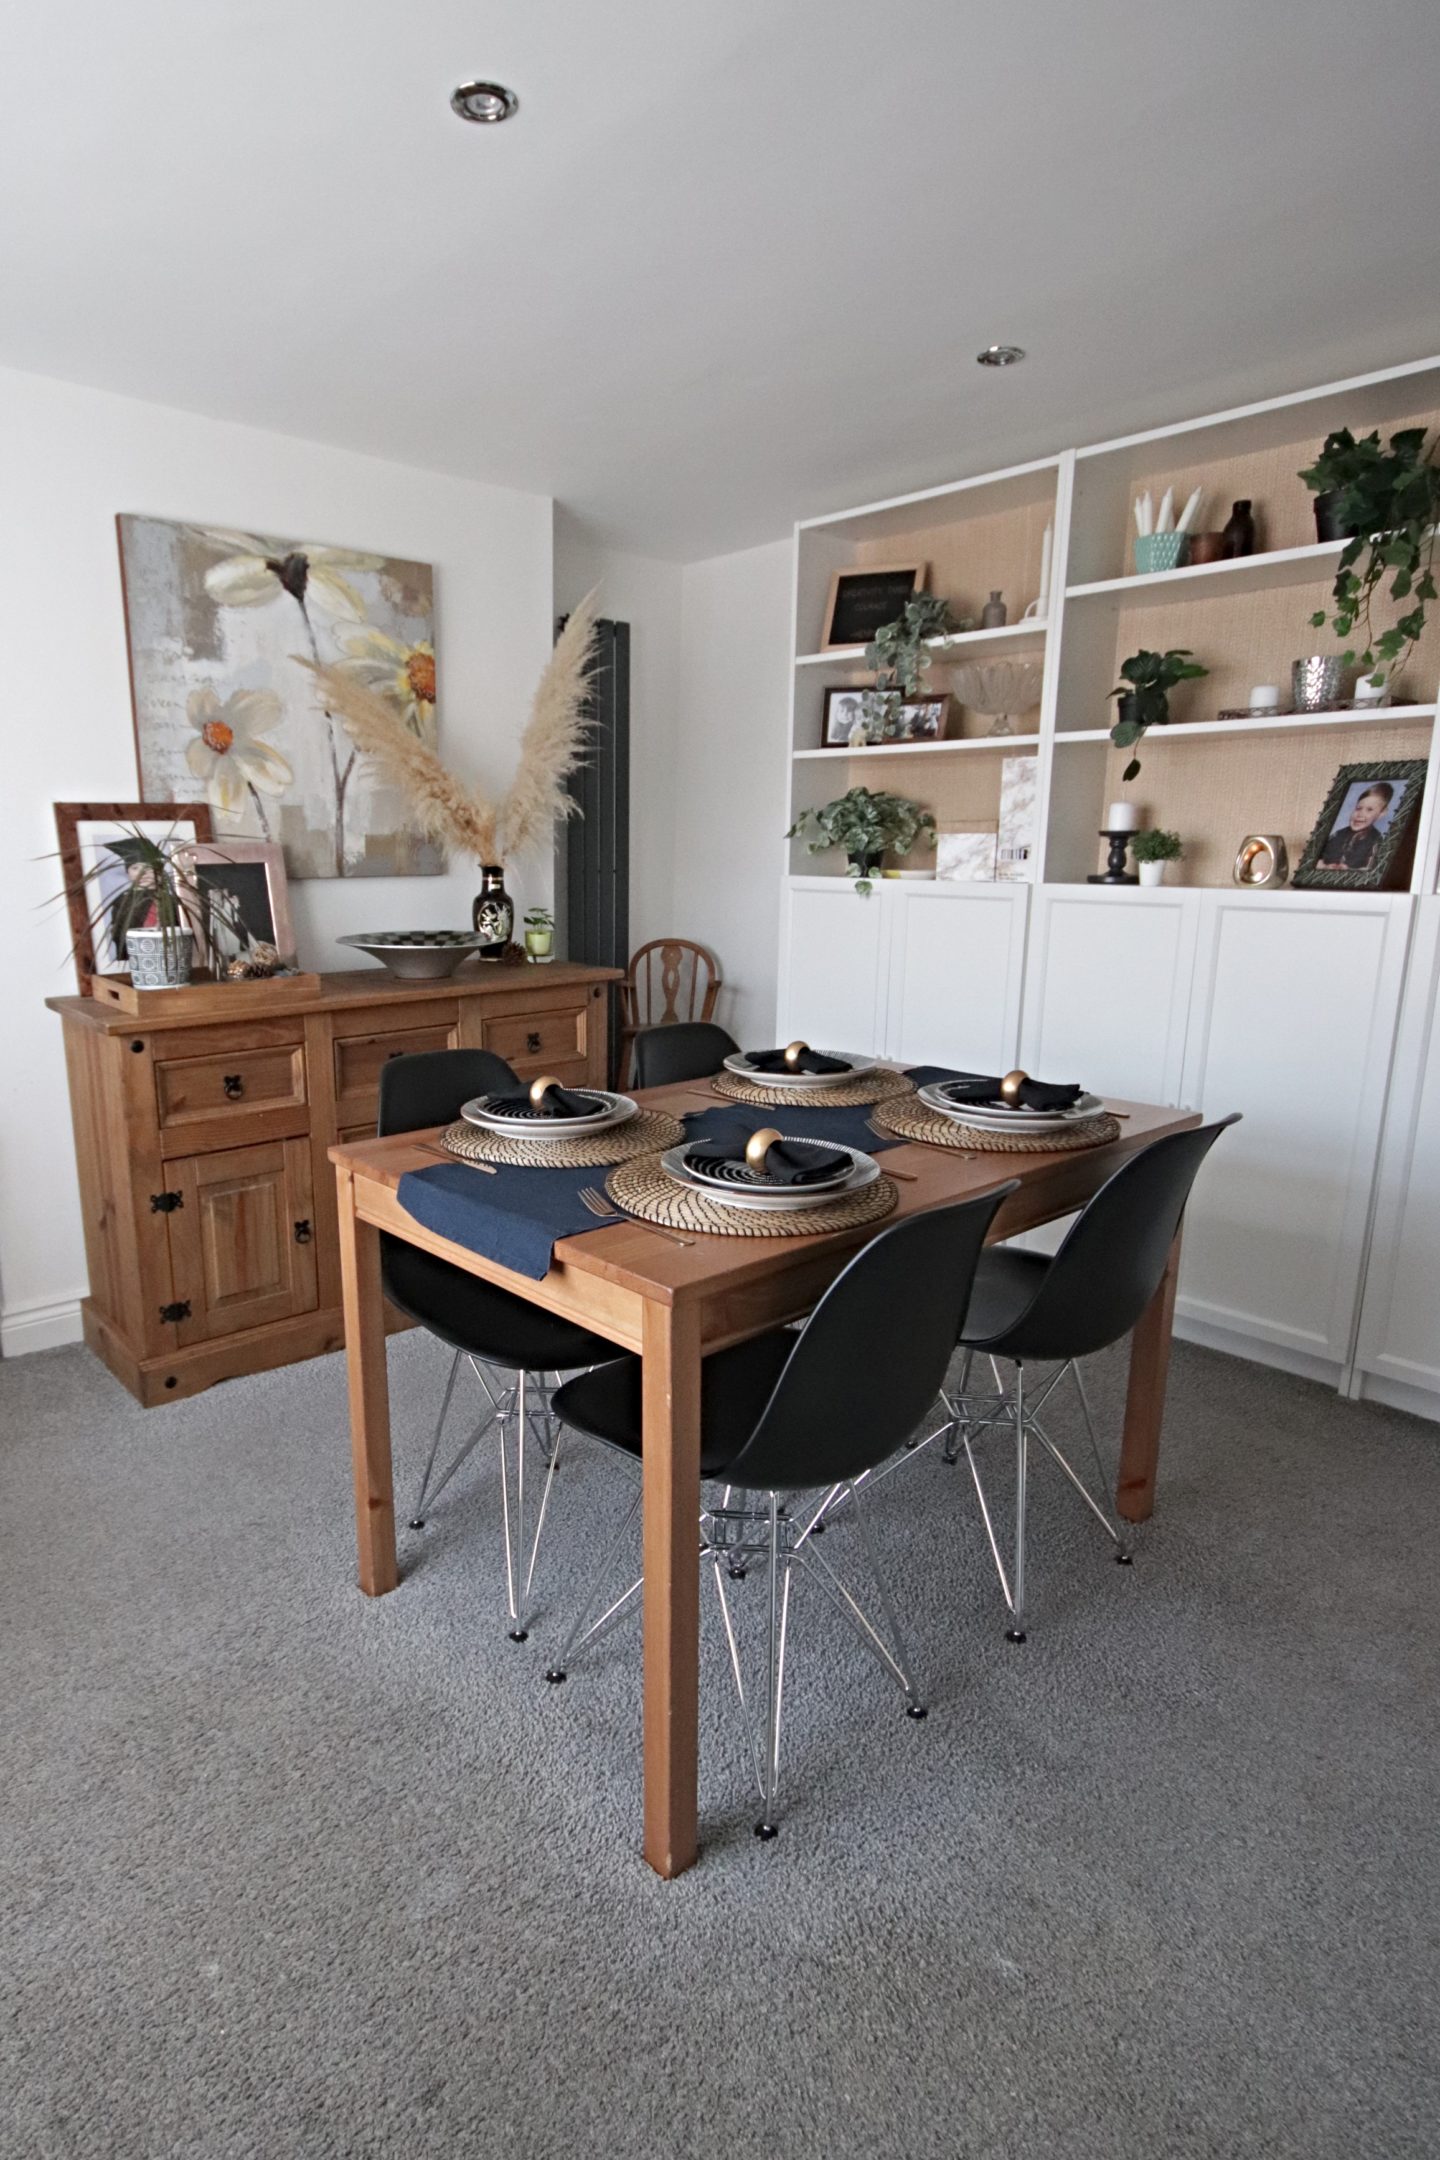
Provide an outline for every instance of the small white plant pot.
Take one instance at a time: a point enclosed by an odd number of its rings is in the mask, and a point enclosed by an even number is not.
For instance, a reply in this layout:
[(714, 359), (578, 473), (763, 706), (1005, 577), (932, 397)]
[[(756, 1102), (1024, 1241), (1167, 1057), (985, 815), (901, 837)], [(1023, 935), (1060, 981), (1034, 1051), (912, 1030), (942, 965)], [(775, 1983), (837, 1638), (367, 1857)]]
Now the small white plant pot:
[(1139, 880), (1142, 887), (1155, 887), (1164, 883), (1168, 864), (1162, 859), (1152, 861), (1141, 861), (1137, 866)]

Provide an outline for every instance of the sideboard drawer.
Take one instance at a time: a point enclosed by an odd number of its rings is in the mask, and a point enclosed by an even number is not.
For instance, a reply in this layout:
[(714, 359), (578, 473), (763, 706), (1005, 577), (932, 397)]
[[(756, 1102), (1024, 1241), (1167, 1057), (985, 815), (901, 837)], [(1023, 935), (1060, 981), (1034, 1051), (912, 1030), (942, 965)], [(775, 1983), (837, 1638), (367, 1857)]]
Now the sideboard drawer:
[(506, 1059), (517, 1072), (537, 1074), (546, 1069), (586, 1058), (586, 1010), (584, 1006), (485, 1019), (483, 1045)]
[(393, 1058), (455, 1047), (457, 1030), (454, 1021), (426, 1027), (337, 1038), (334, 1042), (334, 1079), (337, 1119), (347, 1125), (372, 1122), (378, 1103), (379, 1074), (384, 1064)]
[(163, 1132), (208, 1121), (230, 1125), (245, 1117), (304, 1108), (307, 1099), (305, 1053), (301, 1044), (280, 1045), (213, 1051), (203, 1056), (156, 1060), (155, 1071), (158, 1122)]

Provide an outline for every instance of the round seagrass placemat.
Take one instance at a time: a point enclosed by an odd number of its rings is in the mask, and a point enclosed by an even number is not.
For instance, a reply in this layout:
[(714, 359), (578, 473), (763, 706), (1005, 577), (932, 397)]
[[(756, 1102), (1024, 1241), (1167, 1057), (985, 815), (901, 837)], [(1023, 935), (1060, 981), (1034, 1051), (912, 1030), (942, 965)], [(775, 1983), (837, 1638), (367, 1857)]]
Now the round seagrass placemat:
[(738, 1237), (798, 1237), (850, 1229), (882, 1219), (894, 1209), (898, 1196), (896, 1186), (883, 1175), (859, 1193), (821, 1202), (795, 1213), (746, 1210), (677, 1184), (664, 1172), (658, 1154), (632, 1159), (613, 1169), (606, 1181), (607, 1195), (621, 1208), (660, 1226)]
[(912, 1083), (901, 1074), (891, 1070), (882, 1070), (822, 1088), (783, 1088), (760, 1086), (725, 1070), (715, 1075), (711, 1084), (717, 1093), (741, 1103), (762, 1107), (824, 1108), (869, 1105), (913, 1091)]
[(624, 1124), (573, 1138), (499, 1135), (460, 1120), (443, 1134), (441, 1144), (459, 1159), (511, 1166), (585, 1168), (610, 1167), (636, 1155), (651, 1154), (676, 1145), (686, 1136), (681, 1122), (659, 1111), (641, 1110)]
[(957, 1150), (1026, 1153), (1070, 1151), (1107, 1144), (1120, 1136), (1120, 1124), (1108, 1112), (1079, 1122), (1051, 1135), (1030, 1135), (988, 1131), (959, 1123), (930, 1109), (914, 1098), (884, 1102), (875, 1112), (875, 1121), (899, 1138)]

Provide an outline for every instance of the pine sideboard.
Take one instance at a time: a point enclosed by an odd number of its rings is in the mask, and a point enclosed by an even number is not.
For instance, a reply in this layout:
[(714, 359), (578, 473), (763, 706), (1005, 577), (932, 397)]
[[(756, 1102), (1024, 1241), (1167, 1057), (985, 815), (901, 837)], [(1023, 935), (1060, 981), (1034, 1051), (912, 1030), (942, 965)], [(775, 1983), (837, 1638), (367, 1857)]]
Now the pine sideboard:
[(471, 963), (458, 976), (434, 983), (401, 983), (379, 969), (321, 976), (314, 994), (234, 1016), (150, 1018), (79, 996), (47, 1000), (63, 1022), (90, 1288), (82, 1308), (85, 1340), (140, 1402), (149, 1406), (201, 1391), (218, 1381), (333, 1351), (344, 1344), (331, 1144), (375, 1132), (380, 1067), (391, 1057), (452, 1046), (496, 1050), (524, 1078), (551, 1073), (565, 1082), (606, 1084), (609, 987), (619, 971), (562, 964), (521, 969)]

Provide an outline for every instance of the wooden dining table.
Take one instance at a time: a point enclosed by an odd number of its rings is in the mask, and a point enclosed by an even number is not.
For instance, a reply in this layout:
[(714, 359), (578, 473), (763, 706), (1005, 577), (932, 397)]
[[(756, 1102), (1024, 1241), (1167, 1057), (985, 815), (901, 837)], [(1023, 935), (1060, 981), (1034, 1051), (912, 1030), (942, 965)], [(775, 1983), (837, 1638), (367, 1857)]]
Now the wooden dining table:
[[(604, 1337), (643, 1360), (643, 1854), (661, 1877), (676, 1877), (697, 1859), (700, 1450), (700, 1381), (703, 1356), (807, 1314), (856, 1250), (882, 1226), (796, 1239), (696, 1234), (683, 1247), (638, 1221), (600, 1227), (557, 1241), (549, 1271), (540, 1281), (521, 1276), (423, 1228), (398, 1202), (400, 1178), (436, 1162), (435, 1131), (337, 1145), (329, 1153), (336, 1168), (360, 1588), (378, 1598), (398, 1585), (380, 1234), (389, 1233)], [(911, 1142), (881, 1151), (881, 1165), (903, 1175), (891, 1220), (973, 1197), (1013, 1178), (1020, 1182), (997, 1215), (991, 1238), (1006, 1239), (1074, 1212), (1136, 1149), (1200, 1122), (1194, 1112), (1114, 1100), (1106, 1104), (1121, 1120), (1119, 1138), (1098, 1148), (1037, 1153), (964, 1152)], [(1178, 1234), (1161, 1283), (1133, 1333), (1116, 1498), (1119, 1514), (1135, 1523), (1152, 1512), (1166, 1387), (1179, 1249)], [(718, 1103), (704, 1082), (644, 1091), (637, 1100), (677, 1116)]]

